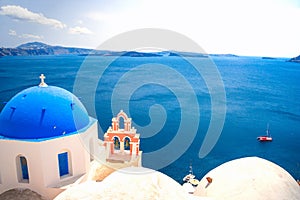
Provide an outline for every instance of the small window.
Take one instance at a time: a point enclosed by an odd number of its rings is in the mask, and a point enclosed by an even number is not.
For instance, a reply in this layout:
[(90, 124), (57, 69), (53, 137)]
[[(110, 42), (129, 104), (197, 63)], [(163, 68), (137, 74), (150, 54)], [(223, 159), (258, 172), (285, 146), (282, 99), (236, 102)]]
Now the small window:
[(18, 181), (22, 183), (29, 183), (29, 177), (28, 168), (27, 159), (23, 156), (18, 156), (17, 159), (17, 169)]
[(63, 152), (59, 154), (58, 155), (58, 159), (59, 169), (59, 173), (60, 177), (64, 177), (65, 176), (70, 175), (70, 170), (69, 153), (67, 152)]

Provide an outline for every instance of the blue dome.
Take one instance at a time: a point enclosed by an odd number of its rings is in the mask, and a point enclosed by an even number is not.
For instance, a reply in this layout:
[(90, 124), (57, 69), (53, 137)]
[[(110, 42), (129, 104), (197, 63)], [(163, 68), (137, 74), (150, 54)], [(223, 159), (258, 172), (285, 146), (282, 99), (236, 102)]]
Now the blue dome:
[(76, 96), (64, 89), (52, 86), (43, 87), (37, 86), (32, 87), (22, 91), (13, 97), (4, 107), (0, 115), (0, 135), (8, 138), (23, 139), (40, 139), (60, 136), (75, 132), (80, 129), (85, 128), (89, 123), (89, 117), (87, 112), (83, 105)]

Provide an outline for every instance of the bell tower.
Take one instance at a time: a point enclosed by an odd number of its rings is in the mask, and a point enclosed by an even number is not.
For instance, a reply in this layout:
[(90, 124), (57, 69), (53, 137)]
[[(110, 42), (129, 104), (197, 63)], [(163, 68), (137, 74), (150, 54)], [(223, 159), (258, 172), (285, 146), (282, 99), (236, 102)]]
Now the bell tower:
[[(134, 160), (141, 156), (141, 152), (139, 147), (140, 143), (140, 134), (136, 133), (136, 129), (132, 125), (132, 119), (128, 117), (126, 113), (122, 109), (117, 115), (117, 116), (112, 118), (112, 126), (109, 127), (107, 131), (104, 135), (104, 145), (106, 149), (106, 161), (111, 162), (121, 162), (121, 163), (133, 161)], [(121, 124), (119, 123), (124, 122)]]

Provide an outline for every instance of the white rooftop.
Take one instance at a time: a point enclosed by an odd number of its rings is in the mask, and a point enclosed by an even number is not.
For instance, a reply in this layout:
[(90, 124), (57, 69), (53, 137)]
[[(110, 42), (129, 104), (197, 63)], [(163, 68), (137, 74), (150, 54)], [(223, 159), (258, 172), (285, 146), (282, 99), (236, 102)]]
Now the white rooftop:
[[(279, 166), (267, 160), (256, 157), (247, 157), (245, 158), (237, 159), (223, 164), (208, 172), (202, 179), (196, 189), (194, 195), (205, 197), (209, 197), (216, 200), (243, 200), (247, 199), (264, 200), (300, 200), (300, 188), (298, 184), (289, 173)], [(207, 177), (212, 177), (212, 183), (208, 184)]]
[(94, 182), (90, 181), (70, 188), (63, 192), (54, 199), (59, 200), (92, 199), (121, 199), (125, 200), (129, 199), (140, 200), (145, 200), (162, 199), (171, 200), (178, 199), (182, 200), (187, 199), (201, 199), (199, 198), (194, 198), (185, 191), (181, 185), (171, 178), (164, 174), (147, 168), (139, 167), (127, 167), (114, 172), (107, 177), (101, 182)]

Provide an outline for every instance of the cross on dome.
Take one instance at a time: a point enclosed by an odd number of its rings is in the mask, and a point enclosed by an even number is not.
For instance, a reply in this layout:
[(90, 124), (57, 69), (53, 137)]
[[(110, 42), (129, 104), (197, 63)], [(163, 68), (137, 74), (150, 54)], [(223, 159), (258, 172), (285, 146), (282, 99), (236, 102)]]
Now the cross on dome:
[(41, 80), (40, 85), (39, 83), (39, 87), (47, 87), (48, 85), (43, 81), (47, 78), (43, 75), (45, 74), (41, 74), (39, 77)]

